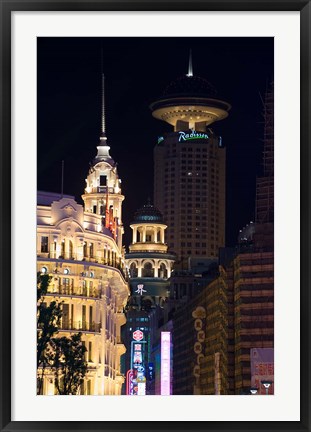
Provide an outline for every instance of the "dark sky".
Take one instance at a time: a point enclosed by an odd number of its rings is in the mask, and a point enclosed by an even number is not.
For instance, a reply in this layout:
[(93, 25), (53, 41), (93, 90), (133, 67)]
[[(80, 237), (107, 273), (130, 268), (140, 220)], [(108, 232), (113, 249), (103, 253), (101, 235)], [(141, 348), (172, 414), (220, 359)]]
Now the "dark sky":
[(227, 246), (234, 245), (240, 228), (254, 218), (256, 177), (262, 173), (263, 109), (261, 99), (268, 85), (273, 79), (273, 67), (274, 61), (273, 38), (118, 38), (38, 38), (38, 143), (38, 190), (61, 192), (61, 161), (65, 160), (64, 193), (75, 195), (78, 202), (82, 202), (80, 197), (84, 189), (89, 163), (95, 155), (101, 129), (101, 69), (105, 73), (106, 119), (108, 142), (111, 148), (110, 153), (117, 163), (125, 200), (123, 204), (123, 220), (126, 235), (125, 244), (129, 243), (131, 237), (129, 225), (135, 211), (153, 195), (153, 149), (159, 135), (172, 130), (170, 126), (152, 117), (149, 104), (162, 94), (166, 86), (177, 77), (187, 73), (189, 53), (191, 48), (194, 74), (207, 79), (218, 89), (218, 96), (233, 105), (228, 118), (212, 125), (215, 132), (222, 136), (227, 150), (226, 228)]

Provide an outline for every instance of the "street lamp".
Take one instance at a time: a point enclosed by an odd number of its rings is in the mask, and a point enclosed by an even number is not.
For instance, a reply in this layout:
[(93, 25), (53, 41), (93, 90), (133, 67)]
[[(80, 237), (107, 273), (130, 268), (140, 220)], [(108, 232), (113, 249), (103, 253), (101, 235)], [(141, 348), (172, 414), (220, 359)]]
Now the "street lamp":
[(258, 390), (258, 388), (256, 387), (251, 387), (250, 389), (250, 393), (253, 395), (257, 394)]
[(261, 381), (261, 384), (265, 387), (266, 391), (266, 395), (268, 395), (269, 389), (272, 383), (272, 381), (264, 380), (265, 381)]

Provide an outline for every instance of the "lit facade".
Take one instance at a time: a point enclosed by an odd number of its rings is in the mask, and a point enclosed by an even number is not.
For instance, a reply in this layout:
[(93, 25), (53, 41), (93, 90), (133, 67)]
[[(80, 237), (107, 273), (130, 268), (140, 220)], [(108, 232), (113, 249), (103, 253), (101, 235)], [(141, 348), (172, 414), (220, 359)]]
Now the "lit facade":
[[(122, 236), (123, 232), (121, 207), (124, 197), (121, 192), (121, 182), (118, 176), (116, 165), (109, 153), (103, 119), (103, 127), (96, 156), (92, 162), (86, 180), (86, 188), (83, 196), (84, 206), (78, 204), (72, 196), (42, 192), (38, 193), (37, 220), (37, 271), (51, 276), (51, 280), (45, 300), (47, 304), (54, 300), (62, 303), (62, 317), (57, 337), (67, 336), (81, 331), (83, 343), (87, 349), (86, 356), (88, 368), (83, 384), (80, 389), (80, 394), (95, 395), (120, 395), (124, 378), (120, 369), (120, 358), (126, 351), (121, 339), (121, 327), (127, 320), (123, 312), (129, 295), (129, 289), (124, 274), (125, 267), (122, 246)], [(42, 394), (55, 394), (53, 375), (48, 369), (44, 376)]]

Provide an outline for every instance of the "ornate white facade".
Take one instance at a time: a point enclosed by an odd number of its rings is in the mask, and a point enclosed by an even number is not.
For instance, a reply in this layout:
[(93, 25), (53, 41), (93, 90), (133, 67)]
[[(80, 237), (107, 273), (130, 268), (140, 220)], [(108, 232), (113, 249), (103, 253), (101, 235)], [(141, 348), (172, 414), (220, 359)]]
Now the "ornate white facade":
[[(129, 295), (129, 288), (124, 276), (124, 257), (122, 247), (122, 237), (123, 231), (121, 205), (124, 198), (122, 194), (116, 166), (110, 155), (105, 133), (103, 128), (96, 156), (91, 164), (87, 178), (85, 192), (83, 196), (84, 207), (76, 202), (73, 196), (42, 192), (38, 193), (37, 222), (37, 271), (51, 276), (51, 280), (45, 300), (48, 305), (53, 299), (62, 302), (62, 315), (60, 328), (57, 336), (68, 336), (73, 333), (82, 332), (82, 339), (87, 350), (86, 355), (88, 370), (80, 394), (101, 395), (121, 395), (121, 388), (124, 378), (120, 370), (120, 357), (126, 351), (121, 339), (120, 328), (126, 321), (123, 311)], [(43, 394), (55, 394), (53, 375), (48, 373), (44, 377)]]

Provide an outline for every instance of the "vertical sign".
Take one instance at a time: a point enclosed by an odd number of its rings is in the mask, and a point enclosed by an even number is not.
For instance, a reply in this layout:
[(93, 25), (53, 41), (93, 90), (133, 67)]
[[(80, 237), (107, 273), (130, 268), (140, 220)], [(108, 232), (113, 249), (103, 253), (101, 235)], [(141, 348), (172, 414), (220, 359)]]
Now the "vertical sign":
[(171, 336), (170, 332), (161, 332), (161, 395), (170, 395), (170, 354)]

